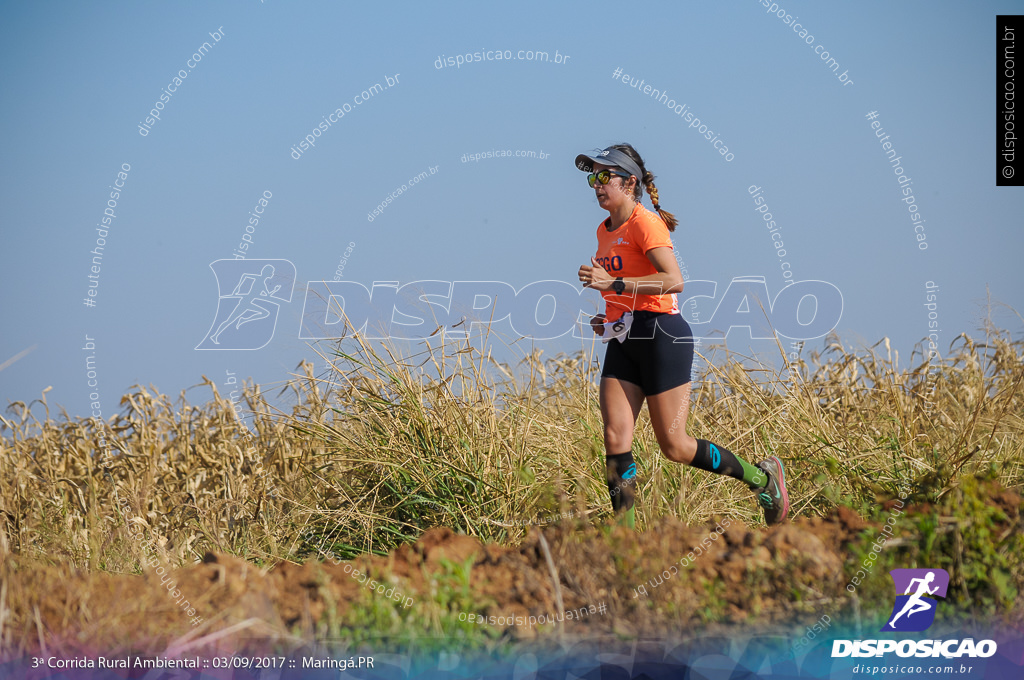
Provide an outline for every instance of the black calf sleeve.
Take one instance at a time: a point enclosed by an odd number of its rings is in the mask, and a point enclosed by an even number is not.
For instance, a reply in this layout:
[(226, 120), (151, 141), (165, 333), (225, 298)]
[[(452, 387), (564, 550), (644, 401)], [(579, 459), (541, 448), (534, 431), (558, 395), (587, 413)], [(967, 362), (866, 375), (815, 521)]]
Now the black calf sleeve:
[(753, 488), (763, 487), (767, 482), (767, 477), (764, 471), (742, 459), (723, 447), (702, 439), (697, 439), (697, 451), (691, 465), (700, 469), (719, 474), (730, 476), (743, 481)]
[(636, 467), (631, 450), (626, 453), (606, 456), (606, 478), (613, 508), (616, 512), (627, 511), (634, 507), (635, 495), (635, 485)]

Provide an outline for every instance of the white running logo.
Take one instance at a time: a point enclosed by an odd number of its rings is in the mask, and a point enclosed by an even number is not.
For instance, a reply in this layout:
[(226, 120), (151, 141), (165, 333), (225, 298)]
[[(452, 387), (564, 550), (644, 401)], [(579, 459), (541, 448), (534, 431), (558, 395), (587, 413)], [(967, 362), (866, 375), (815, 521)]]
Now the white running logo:
[(906, 590), (903, 594), (908, 595), (913, 588), (915, 583), (919, 584), (915, 593), (908, 599), (903, 608), (888, 624), (890, 628), (894, 628), (894, 624), (905, 612), (908, 618), (915, 613), (931, 610), (932, 606), (930, 603), (921, 599), (925, 594), (929, 595), (933, 594), (939, 589), (938, 585), (931, 589), (927, 586), (935, 580), (935, 573), (930, 570), (925, 577), (911, 580)]

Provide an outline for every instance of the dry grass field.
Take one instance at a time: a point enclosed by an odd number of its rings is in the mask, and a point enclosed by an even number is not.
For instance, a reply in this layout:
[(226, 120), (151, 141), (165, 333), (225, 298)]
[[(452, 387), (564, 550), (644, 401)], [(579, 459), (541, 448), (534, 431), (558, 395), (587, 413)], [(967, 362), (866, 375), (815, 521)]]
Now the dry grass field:
[[(105, 424), (53, 416), (47, 403), (12, 403), (0, 420), (0, 647), (10, 654), (42, 649), (196, 649), (240, 634), (288, 645), (320, 638), (364, 639), (370, 632), (398, 636), (411, 628), (490, 641), (540, 634), (530, 626), (477, 627), (457, 617), (463, 612), (536, 614), (604, 602), (611, 613), (572, 625), (632, 636), (661, 627), (759, 620), (790, 624), (830, 612), (870, 617), (871, 595), (851, 599), (845, 588), (868, 544), (900, 498), (899, 531), (872, 577), (880, 608), (888, 601), (886, 569), (896, 566), (947, 567), (962, 615), (1020, 625), (1024, 618), (1024, 385), (1024, 344), (992, 329), (980, 340), (961, 335), (943, 359), (897, 358), (884, 340), (870, 350), (845, 347), (835, 336), (782, 373), (725, 352), (707, 358), (711, 367), (694, 395), (688, 431), (721, 442), (752, 461), (778, 454), (787, 464), (794, 523), (767, 531), (751, 495), (741, 484), (668, 462), (660, 454), (644, 410), (634, 448), (638, 463), (637, 534), (609, 527), (595, 356), (525, 357), (519, 366), (501, 365), (477, 347), (440, 342), (412, 357), (346, 340), (323, 355), (333, 369), (316, 377), (307, 363), (289, 384), (291, 412), (280, 412), (259, 386), (246, 385), (243, 409), (253, 414), (250, 434), (240, 425), (228, 400), (204, 377), (214, 397), (196, 406), (139, 386), (121, 399), (121, 412)], [(725, 520), (731, 527), (689, 577), (638, 599), (633, 589), (684, 555)], [(351, 577), (352, 564), (415, 601), (411, 606), (379, 595)]]

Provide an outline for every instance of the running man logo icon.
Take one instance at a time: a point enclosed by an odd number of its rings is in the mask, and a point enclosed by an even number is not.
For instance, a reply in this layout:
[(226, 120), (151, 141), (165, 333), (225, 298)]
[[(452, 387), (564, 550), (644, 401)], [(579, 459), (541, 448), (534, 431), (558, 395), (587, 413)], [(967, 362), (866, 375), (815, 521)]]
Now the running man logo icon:
[(897, 594), (892, 613), (882, 631), (918, 632), (923, 631), (932, 625), (935, 617), (937, 601), (927, 595), (946, 597), (949, 580), (949, 573), (943, 569), (896, 569), (889, 572), (894, 582)]
[(257, 350), (267, 345), (273, 337), (281, 304), (290, 302), (293, 294), (296, 272), (295, 266), (288, 260), (245, 260), (223, 259), (212, 262), (210, 266), (217, 280), (219, 295), (217, 311), (213, 323), (205, 338), (195, 349), (200, 350), (230, 349), (241, 350)]

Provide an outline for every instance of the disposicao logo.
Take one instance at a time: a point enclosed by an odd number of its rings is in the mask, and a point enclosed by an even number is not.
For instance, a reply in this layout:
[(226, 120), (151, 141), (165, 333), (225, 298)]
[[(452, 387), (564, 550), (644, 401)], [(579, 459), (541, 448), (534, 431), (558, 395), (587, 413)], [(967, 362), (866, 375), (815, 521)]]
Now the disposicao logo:
[[(881, 632), (920, 632), (930, 627), (934, 621), (938, 601), (929, 596), (946, 597), (950, 575), (943, 569), (895, 569), (890, 572), (896, 591), (895, 603), (886, 624), (881, 628)], [(833, 642), (832, 657), (880, 657), (889, 652), (896, 652), (899, 657), (936, 657), (953, 658), (965, 656), (986, 658), (995, 654), (998, 645), (992, 640), (983, 640), (977, 643), (971, 638), (961, 640), (837, 640)]]
[(894, 582), (897, 595), (890, 619), (881, 631), (917, 632), (926, 630), (934, 621), (937, 603), (929, 594), (945, 598), (949, 582), (949, 574), (943, 569), (896, 569), (889, 572)]
[(291, 301), (296, 275), (295, 267), (290, 261), (282, 259), (248, 260), (222, 259), (209, 264), (216, 278), (219, 292), (217, 312), (205, 339), (194, 349), (201, 350), (255, 350), (266, 346), (273, 337), (281, 305)]

